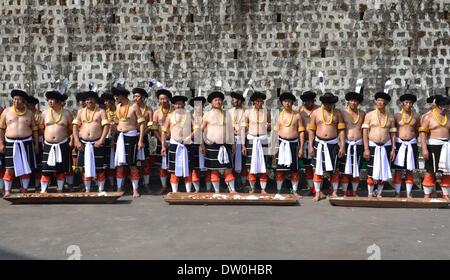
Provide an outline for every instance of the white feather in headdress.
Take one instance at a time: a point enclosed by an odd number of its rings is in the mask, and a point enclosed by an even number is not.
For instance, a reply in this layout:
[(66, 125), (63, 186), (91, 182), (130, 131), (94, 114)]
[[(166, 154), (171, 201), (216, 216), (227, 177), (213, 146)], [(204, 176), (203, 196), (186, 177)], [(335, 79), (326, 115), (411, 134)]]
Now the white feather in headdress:
[(384, 93), (388, 94), (390, 90), (392, 85), (392, 81), (391, 80), (387, 80), (385, 83), (384, 89)]
[(325, 84), (324, 80), (324, 76), (323, 72), (319, 72), (319, 83), (320, 89), (324, 95), (325, 91), (325, 87), (324, 84)]
[[(60, 85), (58, 90), (62, 95), (65, 94), (69, 86), (69, 80), (66, 78), (65, 78)], [(58, 79), (57, 84), (59, 81)]]
[(356, 85), (355, 91), (356, 93), (360, 93), (363, 86), (363, 79), (358, 79)]

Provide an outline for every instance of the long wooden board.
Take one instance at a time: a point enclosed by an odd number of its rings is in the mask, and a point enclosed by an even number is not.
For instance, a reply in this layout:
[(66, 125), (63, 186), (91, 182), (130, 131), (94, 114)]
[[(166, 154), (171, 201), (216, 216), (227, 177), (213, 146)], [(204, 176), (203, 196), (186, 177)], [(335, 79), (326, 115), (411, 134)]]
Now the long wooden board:
[(296, 196), (288, 194), (279, 195), (271, 194), (261, 194), (239, 193), (235, 194), (227, 193), (216, 194), (212, 193), (169, 193), (164, 196), (164, 200), (171, 205), (183, 204), (181, 205), (263, 205), (286, 206), (298, 205), (298, 199)]
[(335, 198), (329, 198), (330, 204), (334, 206), (351, 207), (361, 207), (384, 208), (446, 208), (449, 206), (450, 202), (444, 199), (432, 198), (427, 199), (423, 198), (397, 198), (385, 197), (381, 198), (371, 197), (339, 197)]
[(108, 204), (113, 203), (119, 199), (125, 193), (121, 192), (110, 192), (98, 193), (94, 192), (92, 193), (51, 193), (43, 194), (37, 193), (17, 194), (13, 194), (10, 196), (3, 199), (7, 200), (13, 204)]

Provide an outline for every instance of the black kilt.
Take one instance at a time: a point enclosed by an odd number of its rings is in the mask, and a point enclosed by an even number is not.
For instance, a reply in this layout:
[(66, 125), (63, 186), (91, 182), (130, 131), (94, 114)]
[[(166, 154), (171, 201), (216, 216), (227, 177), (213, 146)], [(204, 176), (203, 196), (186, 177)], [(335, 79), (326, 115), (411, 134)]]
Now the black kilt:
[(111, 158), (111, 148), (112, 138), (106, 138), (105, 141), (103, 148), (104, 158), (104, 162), (107, 168), (111, 167), (110, 166)]
[[(176, 150), (178, 145), (176, 144), (171, 144), (169, 145), (168, 154), (168, 171), (171, 172), (175, 172), (176, 153)], [(187, 149), (188, 153), (188, 160), (187, 164), (190, 165), (190, 161), (191, 161), (189, 150), (190, 152), (190, 145), (185, 145)], [(189, 169), (191, 170), (190, 167)]]
[[(200, 148), (200, 144), (191, 144), (188, 149), (189, 155), (189, 166), (190, 170), (196, 169), (200, 169), (200, 159), (199, 154)], [(206, 167), (206, 163), (205, 161), (205, 165)]]
[(68, 172), (72, 170), (72, 153), (71, 149), (69, 145), (69, 141), (66, 142), (60, 145), (61, 152), (62, 158), (62, 162), (58, 164), (57, 162), (55, 166), (49, 166), (47, 163), (49, 154), (51, 147), (51, 145), (49, 145), (44, 142), (42, 162), (42, 174), (46, 175), (54, 173), (64, 173)]
[[(161, 149), (162, 149), (161, 142), (159, 141), (157, 141), (156, 154), (154, 164), (160, 167), (162, 166), (162, 162)], [(167, 163), (168, 166), (168, 157), (166, 161)], [(169, 141), (166, 141), (167, 144), (169, 144)]]
[[(3, 164), (5, 168), (10, 169), (14, 169), (13, 155), (13, 151), (14, 143), (11, 143), (5, 140), (4, 160), (2, 159)], [(29, 166), (32, 171), (36, 168), (36, 157), (34, 153), (33, 144), (33, 140), (28, 140), (30, 141), (23, 141), (24, 146), (25, 150), (24, 152), (26, 153)], [(11, 139), (9, 140), (21, 140), (29, 138), (30, 137), (26, 137), (27, 138)]]
[[(284, 139), (280, 137), (279, 141), (277, 149), (276, 160), (276, 170), (279, 171), (297, 171), (299, 170), (298, 163), (298, 155), (299, 143), (297, 138), (293, 139)], [(286, 141), (289, 141), (291, 154), (292, 160), (292, 164), (289, 166), (283, 165), (279, 165), (278, 163), (278, 159), (279, 147), (282, 141), (280, 139), (282, 139)]]
[[(330, 172), (334, 173), (337, 169), (338, 154), (339, 150), (339, 145), (337, 144), (327, 144), (332, 164), (333, 170), (334, 171), (326, 171), (325, 160), (325, 149), (322, 150), (322, 161), (323, 171), (326, 172)], [(314, 145), (315, 155), (313, 161), (313, 166), (315, 169), (316, 165), (317, 159), (317, 154), (318, 142), (314, 140)], [(325, 140), (319, 138), (320, 140), (327, 141), (334, 140), (332, 139)]]
[[(126, 158), (127, 163), (126, 166), (136, 166), (137, 158), (137, 145), (139, 138), (139, 136), (128, 136), (124, 135), (125, 150)], [(116, 146), (116, 154), (117, 152), (117, 144)]]
[[(345, 148), (345, 153), (344, 157), (338, 159), (338, 163), (339, 171), (340, 173), (345, 174), (346, 161), (348, 148), (349, 144), (346, 143)], [(362, 157), (364, 149), (364, 145), (363, 144), (361, 145), (357, 145), (357, 150), (356, 148), (357, 156), (357, 160), (359, 164), (358, 169), (361, 169), (362, 164), (363, 160), (363, 157)], [(353, 152), (353, 147), (352, 149), (352, 153), (351, 157), (352, 169), (350, 170), (353, 170), (353, 157), (354, 159)]]
[(144, 152), (145, 158), (146, 160), (150, 158), (150, 146), (149, 139), (148, 135), (145, 135), (144, 138)]
[(227, 164), (222, 164), (218, 161), (218, 157), (220, 146), (222, 146), (223, 145), (217, 144), (205, 144), (206, 149), (205, 156), (205, 167), (209, 170), (217, 170), (233, 168), (232, 163), (232, 145), (228, 144), (223, 144), (224, 147), (225, 146), (230, 162)]
[(309, 158), (308, 152), (309, 146), (309, 142), (305, 140), (304, 147), (304, 154), (302, 159), (301, 157), (301, 159), (303, 163), (304, 167), (309, 167), (307, 166), (313, 167), (313, 159)]
[[(246, 144), (245, 142), (247, 155), (245, 158), (245, 164), (247, 167), (249, 171), (251, 167), (252, 154), (253, 150), (253, 140), (250, 140), (246, 138)], [(262, 146), (264, 154), (264, 158), (266, 169), (267, 170), (270, 165), (270, 163), (272, 158), (273, 157), (269, 156), (268, 149), (268, 144), (269, 140), (268, 138), (266, 139), (261, 141)]]
[[(373, 177), (374, 156), (375, 148), (377, 147), (373, 147), (369, 146), (370, 154), (370, 159), (367, 166), (367, 175), (371, 177)], [(387, 158), (388, 156), (389, 165), (391, 166), (390, 156), (391, 148), (392, 147), (390, 144), (389, 146), (385, 146), (386, 152)]]
[(443, 145), (431, 145), (427, 144), (427, 148), (429, 153), (429, 158), (425, 162), (425, 168), (427, 172), (431, 173), (442, 172), (442, 170), (439, 170), (439, 163), (440, 155), (442, 148)]
[[(415, 164), (414, 169), (418, 169), (419, 167), (419, 159), (418, 161), (419, 155), (418, 146), (417, 144), (413, 144), (411, 145), (413, 149), (414, 159)], [(407, 157), (405, 154), (405, 160), (404, 165), (403, 167), (395, 165), (394, 162), (392, 165), (394, 166), (391, 168), (395, 169), (400, 170), (406, 170), (407, 168)], [(396, 143), (396, 156), (397, 158), (398, 152), (402, 144), (400, 143)], [(407, 150), (404, 151), (407, 152)]]
[[(96, 148), (94, 146), (95, 165), (97, 170), (105, 169), (106, 168), (105, 157), (105, 151), (104, 147)], [(77, 168), (83, 169), (83, 171), (85, 167), (84, 160), (84, 151), (78, 151), (77, 158)], [(84, 144), (86, 144), (86, 140), (80, 138), (80, 141)], [(93, 140), (95, 141), (88, 141), (90, 142), (94, 142), (98, 140)]]

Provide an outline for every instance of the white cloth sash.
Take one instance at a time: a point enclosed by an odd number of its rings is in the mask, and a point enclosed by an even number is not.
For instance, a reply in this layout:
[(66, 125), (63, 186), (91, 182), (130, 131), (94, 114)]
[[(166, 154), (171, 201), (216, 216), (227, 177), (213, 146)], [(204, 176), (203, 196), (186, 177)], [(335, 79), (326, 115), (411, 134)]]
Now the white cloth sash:
[(415, 138), (412, 139), (408, 141), (403, 140), (399, 138), (397, 138), (397, 143), (400, 143), (401, 145), (398, 151), (397, 156), (394, 162), (395, 165), (399, 166), (404, 167), (405, 159), (405, 155), (406, 157), (406, 169), (412, 171), (415, 169), (415, 164), (414, 153), (412, 145), (417, 143), (417, 139)]
[(247, 134), (247, 139), (253, 141), (252, 150), (250, 174), (257, 174), (266, 173), (266, 167), (264, 157), (264, 153), (261, 140), (269, 139), (267, 135), (258, 136), (254, 136), (249, 134), (248, 136)]
[(225, 146), (223, 145), (221, 145), (219, 149), (218, 158), (219, 163), (223, 165), (226, 164), (230, 163), (230, 159), (229, 158), (228, 153)]
[[(293, 162), (292, 156), (292, 152), (290, 146), (290, 141), (289, 141), (282, 139), (279, 136), (280, 145), (279, 143), (278, 158), (278, 165), (291, 166)], [(297, 141), (291, 141), (294, 142), (299, 142)]]
[(242, 146), (241, 137), (238, 135), (236, 135), (235, 138), (236, 145), (235, 156), (235, 165), (234, 170), (238, 173), (240, 173), (242, 170)]
[(450, 173), (450, 141), (446, 139), (429, 139), (426, 144), (435, 145), (442, 145), (441, 152), (439, 158), (439, 160), (438, 169), (444, 172), (445, 173)]
[(80, 140), (84, 145), (85, 143), (84, 152), (84, 165), (85, 177), (90, 178), (95, 178), (96, 176), (96, 168), (95, 159), (94, 146), (95, 142), (85, 141), (80, 139)]
[[(338, 144), (338, 138), (333, 139), (326, 141), (320, 139), (316, 137), (315, 139), (318, 143), (316, 154), (316, 160), (315, 173), (318, 175), (322, 175), (324, 174), (323, 165), (323, 160), (326, 160), (325, 161), (325, 171), (333, 171), (333, 165), (328, 147), (328, 144)], [(322, 158), (322, 151), (324, 152), (325, 158), (325, 159)]]
[(5, 141), (9, 143), (13, 143), (13, 158), (15, 177), (19, 177), (26, 174), (30, 174), (32, 172), (30, 168), (24, 143), (23, 142), (31, 141), (32, 137), (20, 140), (15, 140), (5, 137)]
[(116, 151), (114, 160), (114, 164), (116, 167), (118, 166), (127, 164), (126, 159), (126, 154), (124, 136), (133, 137), (137, 136), (139, 135), (136, 129), (131, 131), (127, 132), (120, 132), (117, 140), (116, 147)]
[[(348, 145), (347, 152), (345, 169), (344, 173), (350, 175), (351, 175), (355, 178), (359, 178), (359, 162), (357, 154), (357, 146), (363, 145), (363, 143), (362, 139), (358, 139), (360, 140), (354, 141), (345, 140)], [(353, 155), (353, 163), (351, 158)]]
[(206, 170), (205, 163), (205, 155), (202, 153), (200, 147), (199, 149), (199, 169), (203, 171)]
[(172, 139), (170, 139), (170, 144), (177, 145), (175, 159), (175, 175), (178, 177), (182, 177), (184, 178), (189, 176), (189, 165), (188, 150), (185, 145), (178, 142)]
[(69, 140), (68, 139), (67, 137), (66, 139), (58, 143), (50, 143), (46, 141), (44, 141), (45, 144), (51, 146), (48, 157), (47, 161), (47, 165), (50, 166), (56, 166), (57, 163), (61, 163), (62, 161), (62, 155), (60, 145), (65, 143)]
[(385, 146), (391, 146), (392, 144), (390, 140), (383, 145), (378, 145), (374, 142), (373, 141), (369, 141), (369, 146), (371, 147), (375, 147), (374, 155), (373, 168), (373, 172), (372, 177), (374, 180), (378, 180), (387, 181), (392, 178), (392, 176), (389, 164), (389, 160)]

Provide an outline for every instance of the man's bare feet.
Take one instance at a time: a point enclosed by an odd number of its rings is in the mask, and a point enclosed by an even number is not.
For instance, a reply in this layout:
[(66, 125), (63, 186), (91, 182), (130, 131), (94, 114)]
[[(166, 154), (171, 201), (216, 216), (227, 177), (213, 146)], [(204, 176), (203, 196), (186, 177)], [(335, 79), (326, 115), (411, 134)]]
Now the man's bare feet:
[(378, 198), (382, 198), (382, 194), (381, 193), (376, 196)]
[(450, 199), (448, 195), (443, 195), (443, 197), (442, 198), (448, 201), (450, 201)]
[(262, 189), (261, 192), (261, 194), (267, 194), (267, 192), (266, 191)]
[(168, 188), (164, 187), (160, 189), (162, 190), (158, 193), (161, 195), (166, 194), (167, 190), (167, 189)]
[(424, 198), (428, 198), (426, 199), (430, 198), (430, 195), (428, 194), (426, 194), (425, 193)]
[(400, 198), (400, 194), (396, 194), (395, 197), (396, 198)]
[(407, 195), (408, 200), (409, 199), (412, 199), (414, 197), (411, 195)]
[(321, 198), (321, 197), (320, 193), (316, 193), (313, 199), (314, 202), (319, 202)]
[(337, 192), (335, 191), (333, 191), (331, 195), (331, 197), (338, 197)]
[(139, 192), (136, 190), (134, 190), (133, 193), (133, 198), (139, 198), (140, 196)]
[(85, 193), (90, 193), (90, 190), (85, 190)]
[(11, 196), (11, 192), (9, 191), (5, 191), (4, 196), (3, 194), (3, 198), (7, 198), (7, 197)]
[(24, 194), (28, 192), (28, 190), (24, 188), (20, 188), (20, 193)]

